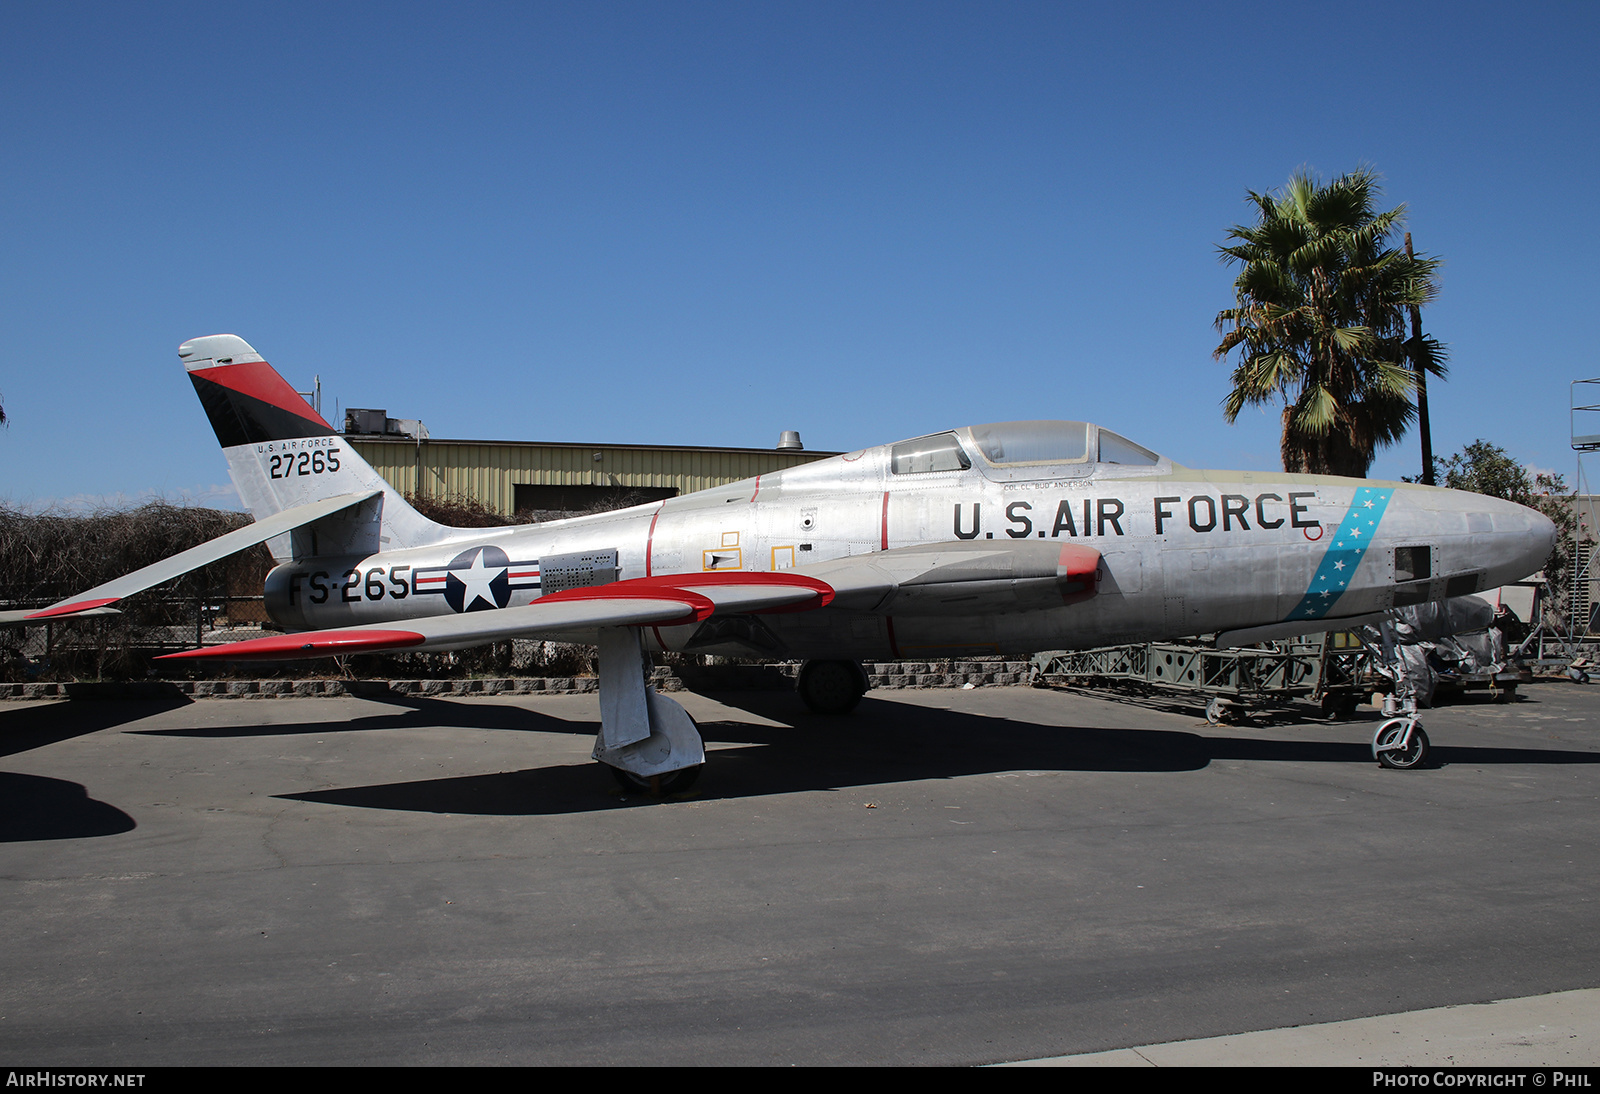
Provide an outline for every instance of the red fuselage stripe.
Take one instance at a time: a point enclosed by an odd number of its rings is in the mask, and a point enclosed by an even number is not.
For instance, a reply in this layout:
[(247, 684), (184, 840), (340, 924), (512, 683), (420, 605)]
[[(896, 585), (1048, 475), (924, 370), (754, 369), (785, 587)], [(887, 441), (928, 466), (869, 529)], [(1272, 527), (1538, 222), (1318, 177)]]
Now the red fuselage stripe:
[[(652, 560), (654, 531), (662, 508), (658, 508), (653, 514), (647, 537), (645, 565), (647, 577), (652, 575)], [(664, 651), (668, 648), (662, 637), (658, 626), (652, 626), (651, 629), (659, 646)]]
[(647, 577), (652, 575), (652, 560), (654, 531), (661, 511), (660, 506), (652, 516), (647, 537), (645, 567)]
[(889, 493), (885, 490), (882, 500), (881, 529), (881, 537), (880, 550), (888, 550), (888, 542), (889, 538), (888, 527)]

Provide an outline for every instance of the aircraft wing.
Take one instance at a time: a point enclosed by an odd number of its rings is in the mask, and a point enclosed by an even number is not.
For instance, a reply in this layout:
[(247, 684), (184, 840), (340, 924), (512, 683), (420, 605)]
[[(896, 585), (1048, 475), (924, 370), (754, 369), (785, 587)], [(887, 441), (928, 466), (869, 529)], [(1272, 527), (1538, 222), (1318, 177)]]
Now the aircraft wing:
[(562, 638), (588, 634), (601, 627), (682, 625), (701, 621), (717, 613), (800, 611), (827, 605), (834, 591), (822, 581), (789, 572), (769, 573), (719, 572), (641, 578), (548, 594), (525, 606), (399, 621), (395, 623), (277, 635), (172, 654), (160, 659), (255, 660), (303, 659), (388, 650), (451, 650), (516, 638)]
[(837, 607), (899, 615), (967, 615), (1057, 607), (1094, 595), (1101, 555), (1097, 550), (1076, 543), (974, 540), (905, 547), (837, 559), (791, 571), (823, 580), (835, 589)]
[(359, 504), (381, 494), (379, 489), (320, 500), (287, 509), (141, 569), (37, 611), (4, 614), (19, 616), (15, 619), (0, 617), (0, 623), (28, 623), (86, 614), (107, 605), (311, 522)]

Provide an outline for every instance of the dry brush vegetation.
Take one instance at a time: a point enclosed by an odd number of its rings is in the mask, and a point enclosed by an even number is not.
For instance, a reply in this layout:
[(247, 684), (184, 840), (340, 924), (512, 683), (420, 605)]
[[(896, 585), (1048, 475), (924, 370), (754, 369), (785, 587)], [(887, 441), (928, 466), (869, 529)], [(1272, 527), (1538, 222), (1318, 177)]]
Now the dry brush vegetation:
[[(451, 654), (397, 654), (311, 662), (235, 666), (159, 663), (154, 656), (194, 645), (198, 631), (231, 624), (258, 624), (266, 620), (260, 599), (264, 580), (273, 563), (265, 545), (258, 545), (116, 604), (118, 615), (57, 621), (48, 627), (0, 628), (0, 678), (8, 682), (40, 680), (180, 678), (207, 675), (431, 678), (476, 675), (572, 676), (592, 673), (591, 650), (563, 643), (505, 642)], [(251, 523), (249, 514), (153, 501), (134, 508), (32, 512), (0, 505), (0, 608), (42, 608)], [(419, 506), (433, 519), (459, 527), (507, 525), (512, 521), (467, 498), (434, 499)]]

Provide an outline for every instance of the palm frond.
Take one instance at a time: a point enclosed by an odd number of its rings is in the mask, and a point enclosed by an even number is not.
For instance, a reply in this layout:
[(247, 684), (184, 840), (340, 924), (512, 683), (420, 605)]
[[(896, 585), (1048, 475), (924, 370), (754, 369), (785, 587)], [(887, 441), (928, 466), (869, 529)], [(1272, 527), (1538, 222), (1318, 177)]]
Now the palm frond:
[(1255, 224), (1233, 225), (1218, 253), (1223, 263), (1238, 268), (1234, 283), (1236, 306), (1218, 312), (1213, 323), (1221, 337), (1213, 355), (1220, 361), (1238, 355), (1223, 413), (1231, 422), (1245, 406), (1281, 399), (1285, 405), (1285, 467), (1362, 474), (1377, 446), (1395, 442), (1415, 417), (1413, 357), (1426, 373), (1445, 375), (1446, 349), (1433, 338), (1409, 338), (1408, 309), (1424, 306), (1436, 297), (1440, 262), (1435, 256), (1409, 256), (1391, 245), (1392, 235), (1405, 220), (1405, 205), (1380, 212), (1381, 180), (1376, 170), (1364, 165), (1325, 184), (1306, 169), (1295, 172), (1281, 190), (1246, 194), (1256, 214)]
[(1325, 434), (1332, 428), (1338, 418), (1339, 400), (1328, 387), (1320, 383), (1308, 386), (1295, 406), (1292, 423), (1298, 431), (1314, 436)]

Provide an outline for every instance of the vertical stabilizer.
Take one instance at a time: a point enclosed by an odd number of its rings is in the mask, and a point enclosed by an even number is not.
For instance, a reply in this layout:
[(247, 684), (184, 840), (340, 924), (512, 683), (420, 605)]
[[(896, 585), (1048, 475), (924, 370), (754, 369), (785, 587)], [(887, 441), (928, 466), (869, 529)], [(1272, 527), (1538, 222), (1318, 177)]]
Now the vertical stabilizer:
[(179, 346), (179, 353), (228, 461), (231, 477), (245, 505), (258, 520), (281, 510), (321, 499), (379, 489), (384, 494), (352, 510), (317, 521), (269, 543), (275, 557), (360, 554), (424, 545), (449, 538), (452, 530), (422, 517), (244, 340), (228, 333), (192, 339)]

